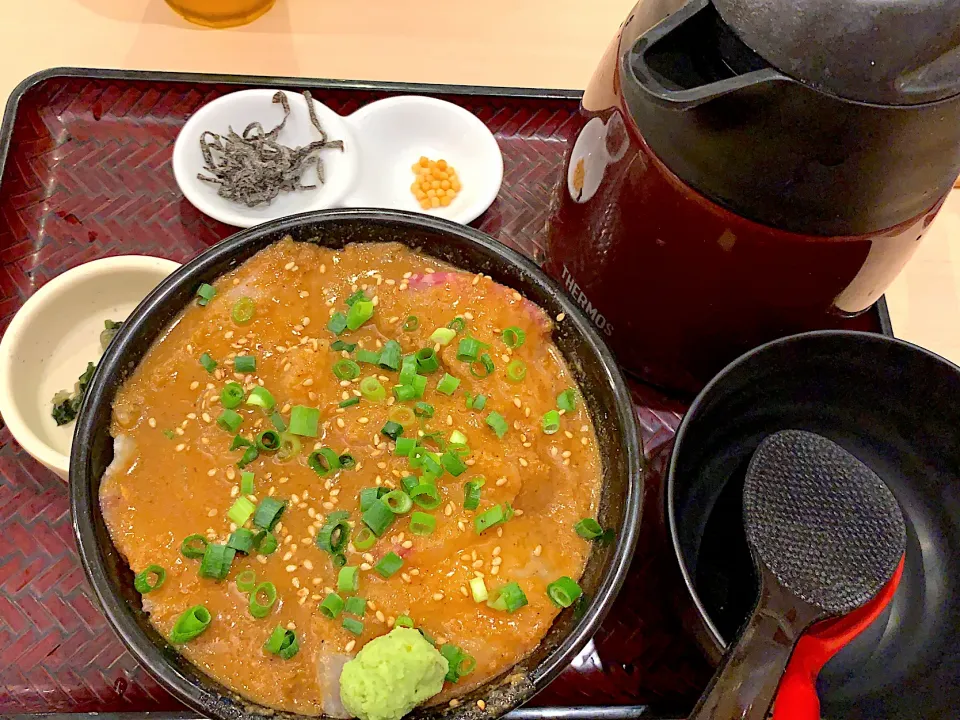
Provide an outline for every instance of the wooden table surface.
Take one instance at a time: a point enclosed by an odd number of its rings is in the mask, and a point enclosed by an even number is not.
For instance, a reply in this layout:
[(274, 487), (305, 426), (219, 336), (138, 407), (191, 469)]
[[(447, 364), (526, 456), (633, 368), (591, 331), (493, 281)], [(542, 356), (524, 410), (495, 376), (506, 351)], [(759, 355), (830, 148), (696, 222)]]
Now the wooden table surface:
[[(55, 66), (78, 66), (349, 79), (583, 89), (599, 57), (635, 0), (597, 0), (587, 3), (570, 0), (499, 0), (424, 2), (405, 0), (279, 0), (273, 10), (249, 26), (220, 32), (190, 25), (170, 11), (163, 0), (3, 0), (0, 9), (0, 96), (6, 96), (19, 81), (36, 71)], [(960, 234), (960, 191), (955, 191), (906, 270), (887, 293), (895, 333), (960, 363), (960, 248), (955, 253), (947, 240)]]

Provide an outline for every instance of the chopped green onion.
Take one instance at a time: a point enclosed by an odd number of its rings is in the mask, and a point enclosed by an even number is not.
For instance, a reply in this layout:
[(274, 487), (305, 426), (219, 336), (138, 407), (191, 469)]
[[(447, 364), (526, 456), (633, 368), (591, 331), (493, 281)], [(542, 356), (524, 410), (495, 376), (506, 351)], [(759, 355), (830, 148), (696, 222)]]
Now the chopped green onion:
[(414, 387), (405, 385), (398, 385), (393, 387), (393, 393), (398, 402), (406, 402), (415, 399), (417, 395)]
[(488, 606), (494, 609), (510, 612), (514, 612), (527, 604), (527, 599), (519, 585), (515, 582), (511, 582), (499, 588), (487, 602)]
[(436, 517), (419, 511), (415, 511), (411, 513), (409, 526), (411, 534), (423, 536), (432, 534), (436, 527)]
[(418, 479), (414, 476), (410, 475), (402, 478), (401, 481), (401, 485), (404, 491), (408, 493), (419, 484)]
[(243, 448), (250, 447), (256, 444), (239, 434), (234, 437), (232, 441), (229, 449), (232, 451), (243, 447)]
[(575, 528), (576, 533), (581, 537), (585, 539), (592, 540), (601, 537), (603, 530), (602, 526), (593, 518), (585, 518), (576, 523)]
[(461, 361), (470, 362), (475, 362), (478, 358), (479, 353), (483, 346), (483, 344), (476, 340), (471, 338), (465, 338), (460, 340), (457, 353), (457, 359)]
[(278, 451), (282, 444), (281, 434), (276, 431), (268, 429), (263, 431), (257, 436), (256, 443), (258, 450), (268, 453), (273, 453)]
[(417, 443), (416, 439), (400, 437), (396, 441), (396, 445), (394, 453), (395, 455), (409, 457), (410, 452), (416, 447)]
[(483, 410), (486, 404), (487, 398), (484, 394), (478, 394), (473, 400), (472, 405), (472, 409), (480, 411)]
[(358, 363), (373, 364), (375, 365), (379, 363), (380, 359), (380, 353), (363, 349), (357, 350), (356, 359)]
[(582, 594), (582, 590), (578, 583), (566, 576), (562, 576), (547, 586), (547, 593), (549, 598), (557, 607), (564, 608), (570, 607)]
[(416, 416), (414, 412), (409, 406), (399, 406), (392, 407), (388, 414), (388, 419), (400, 425), (405, 430), (416, 425)]
[(384, 495), (381, 500), (395, 515), (404, 514), (410, 511), (412, 507), (412, 501), (406, 493), (401, 490), (393, 490)]
[(316, 544), (320, 549), (332, 554), (341, 554), (347, 547), (349, 541), (350, 527), (347, 521), (349, 515), (344, 511), (340, 511), (329, 514), (325, 525), (321, 529), (316, 538)]
[(429, 339), (431, 343), (435, 343), (444, 346), (450, 343), (457, 334), (455, 330), (450, 328), (437, 328), (431, 335)]
[(409, 494), (414, 503), (427, 510), (431, 510), (435, 509), (442, 503), (442, 499), (438, 490), (434, 485), (422, 482), (411, 490)]
[(478, 535), (482, 534), (486, 530), (507, 521), (514, 515), (511, 507), (508, 502), (505, 508), (498, 504), (488, 509), (475, 517), (475, 530)]
[(331, 350), (339, 352), (341, 351), (352, 352), (356, 349), (357, 345), (356, 343), (347, 343), (342, 340), (338, 339), (331, 343), (330, 348)]
[(338, 459), (339, 464), (342, 469), (351, 469), (355, 467), (357, 463), (355, 459), (352, 455), (348, 453), (344, 453), (339, 456)]
[(349, 306), (353, 306), (358, 300), (368, 300), (368, 299), (364, 291), (362, 289), (356, 291), (345, 300), (345, 304)]
[(255, 533), (247, 528), (239, 527), (228, 536), (227, 547), (243, 553), (248, 554), (253, 550)]
[(321, 448), (309, 454), (308, 461), (308, 466), (315, 471), (317, 475), (323, 477), (341, 468), (338, 454), (333, 450), (329, 448)]
[(463, 331), (466, 327), (466, 323), (463, 317), (456, 317), (448, 323), (447, 328), (454, 330), (455, 333), (459, 333)]
[(253, 524), (260, 528), (271, 531), (279, 521), (286, 507), (286, 502), (272, 497), (266, 497), (261, 501), (254, 514), (253, 519)]
[(359, 596), (348, 597), (345, 603), (345, 612), (360, 617), (364, 616), (366, 608), (366, 600)]
[(242, 469), (254, 461), (259, 457), (259, 452), (256, 446), (250, 445), (252, 446), (246, 448), (243, 455), (237, 464), (240, 469)]
[(398, 379), (400, 385), (411, 385), (417, 373), (418, 367), (415, 354), (403, 356), (401, 363), (401, 367)]
[(205, 552), (208, 542), (205, 537), (199, 534), (193, 534), (186, 537), (181, 543), (180, 550), (181, 554), (190, 559), (195, 559), (202, 558)]
[(420, 349), (416, 352), (415, 357), (418, 368), (425, 373), (431, 373), (439, 369), (439, 360), (435, 351), (432, 347), (429, 347)]
[(166, 429), (162, 431), (164, 435), (167, 439), (172, 440), (176, 438), (176, 434), (172, 430)]
[(241, 495), (248, 495), (253, 494), (255, 490), (254, 486), (255, 476), (253, 472), (245, 471), (241, 473), (240, 492)]
[(270, 417), (271, 423), (274, 425), (275, 429), (282, 433), (287, 430), (287, 426), (279, 412), (274, 411)]
[(221, 391), (220, 400), (222, 407), (229, 409), (234, 409), (243, 403), (244, 397), (244, 392), (242, 387), (239, 383), (231, 382), (225, 385)]
[(465, 472), (467, 467), (463, 462), (458, 454), (454, 452), (448, 451), (441, 456), (441, 465), (445, 470), (455, 477), (460, 475)]
[(283, 659), (289, 659), (298, 653), (299, 648), (295, 632), (278, 625), (263, 646), (264, 650), (269, 653), (280, 657)]
[(263, 387), (257, 386), (251, 390), (246, 400), (245, 404), (262, 408), (267, 413), (271, 412), (275, 406), (275, 400), (272, 394)]
[(334, 333), (335, 335), (339, 335), (345, 331), (348, 325), (347, 318), (342, 312), (336, 312), (331, 317), (327, 325), (327, 329)]
[(387, 488), (380, 486), (381, 487), (362, 488), (359, 494), (359, 503), (360, 511), (364, 512), (372, 505), (374, 501), (382, 497), (388, 490)]
[(348, 359), (340, 359), (333, 367), (333, 372), (336, 377), (341, 380), (352, 380), (358, 377), (361, 373), (361, 369), (358, 363)]
[(364, 622), (349, 617), (345, 617), (342, 623), (342, 627), (349, 632), (358, 636), (362, 634), (364, 627)]
[(478, 603), (486, 601), (489, 596), (483, 577), (476, 576), (469, 581), (472, 596), (474, 601)]
[(462, 677), (472, 672), (476, 667), (476, 661), (474, 657), (466, 653), (460, 648), (452, 644), (447, 643), (440, 647), (440, 653), (448, 661), (448, 671), (445, 678), (448, 682), (456, 683)]
[(379, 365), (382, 369), (395, 371), (400, 367), (401, 361), (401, 346), (396, 340), (390, 340), (384, 344), (381, 351)]
[(255, 536), (254, 545), (256, 551), (263, 555), (269, 555), (276, 551), (279, 543), (275, 535), (268, 531), (263, 530)]
[(514, 326), (510, 326), (502, 331), (501, 337), (505, 345), (509, 348), (518, 348), (524, 344), (526, 337), (526, 333), (518, 327)]
[(199, 286), (196, 292), (198, 298), (198, 304), (204, 306), (216, 296), (216, 290), (211, 284), (204, 283)]
[(160, 565), (152, 564), (146, 568), (135, 576), (134, 581), (134, 586), (137, 591), (142, 594), (147, 594), (161, 587), (165, 581), (166, 575), (166, 571)]
[(360, 403), (360, 398), (355, 396), (344, 400), (339, 403), (337, 407), (344, 408), (351, 407)]
[(276, 456), (279, 461), (285, 461), (290, 459), (299, 454), (301, 447), (301, 443), (298, 437), (292, 434), (288, 431), (281, 434), (281, 446)]
[(372, 301), (366, 300), (357, 300), (350, 308), (347, 314), (346, 323), (347, 328), (353, 331), (357, 330), (373, 316), (374, 312), (374, 306)]
[(464, 489), (464, 509), (469, 510), (476, 510), (479, 506), (482, 484), (482, 480), (477, 479), (465, 482)]
[(219, 581), (225, 579), (235, 556), (236, 551), (224, 544), (209, 543), (207, 546), (200, 565), (199, 572), (200, 577), (211, 578)]
[(254, 317), (256, 313), (256, 307), (254, 301), (249, 297), (243, 296), (236, 301), (233, 306), (231, 312), (232, 320), (239, 325), (244, 325), (249, 323)]
[(244, 418), (232, 409), (224, 409), (217, 418), (216, 423), (224, 430), (233, 433), (235, 433), (242, 423)]
[(419, 327), (419, 321), (418, 317), (414, 315), (410, 315), (405, 320), (402, 327), (405, 332), (411, 332), (415, 330)]
[(289, 425), (288, 432), (294, 435), (309, 437), (317, 437), (318, 431), (320, 413), (319, 409), (300, 405), (296, 405), (292, 407)]
[(435, 412), (434, 406), (425, 402), (417, 402), (414, 406), (414, 411), (416, 415), (420, 417), (431, 418), (434, 416)]
[(516, 358), (511, 360), (506, 369), (506, 376), (507, 380), (513, 383), (520, 383), (526, 376), (527, 369), (525, 364), (522, 359)]
[(449, 439), (451, 444), (462, 445), (466, 445), (468, 439), (462, 431), (458, 430), (454, 430), (451, 434)]
[(213, 373), (217, 366), (216, 361), (207, 353), (205, 352), (200, 356), (199, 361), (200, 363), (208, 373)]
[(355, 593), (359, 586), (359, 570), (357, 566), (344, 566), (339, 570), (337, 581), (337, 588), (340, 592), (349, 593)]
[(545, 434), (550, 435), (557, 433), (560, 428), (560, 414), (555, 410), (551, 410), (544, 414), (541, 421), (542, 429)]
[(434, 477), (438, 477), (443, 474), (444, 470), (440, 462), (440, 456), (435, 453), (428, 453), (421, 458), (423, 468), (426, 472), (431, 473)]
[(437, 384), (437, 391), (445, 395), (450, 396), (454, 393), (460, 384), (460, 380), (451, 375), (446, 373)]
[(414, 624), (413, 619), (406, 615), (401, 615), (396, 618), (395, 625), (396, 627), (409, 628), (413, 628)]
[(238, 526), (244, 525), (249, 518), (254, 514), (256, 507), (253, 502), (245, 497), (238, 497), (228, 512), (228, 518)]
[(414, 377), (412, 388), (414, 389), (414, 398), (418, 399), (423, 397), (427, 384), (427, 377), (422, 375), (418, 375)]
[(379, 499), (375, 499), (363, 514), (362, 517), (363, 522), (370, 528), (373, 533), (379, 537), (383, 535), (386, 530), (392, 523), (394, 519), (394, 514), (384, 502)]
[(328, 619), (335, 619), (339, 616), (343, 609), (345, 604), (343, 600), (337, 593), (330, 592), (319, 605), (319, 611)]
[(275, 585), (271, 582), (264, 582), (257, 585), (249, 597), (248, 609), (251, 615), (255, 618), (259, 619), (267, 616), (277, 599), (277, 591)]
[(360, 381), (360, 391), (364, 398), (370, 401), (380, 401), (386, 398), (386, 391), (376, 376), (369, 376)]
[(559, 394), (556, 399), (557, 409), (572, 412), (575, 410), (577, 402), (577, 395), (576, 390), (572, 388), (568, 388), (568, 389)]
[(378, 539), (377, 537), (369, 527), (363, 526), (355, 535), (352, 540), (354, 547), (358, 550), (363, 551), (369, 549), (375, 545)]
[(403, 428), (399, 423), (392, 421), (388, 421), (381, 429), (380, 433), (392, 440), (396, 441), (403, 433)]
[(483, 353), (480, 357), (479, 362), (481, 367), (478, 371), (477, 363), (472, 363), (470, 369), (472, 375), (477, 378), (482, 379), (487, 377), (494, 371), (495, 367), (494, 362), (489, 354)]
[(487, 416), (486, 423), (496, 434), (501, 440), (508, 430), (508, 425), (503, 416), (493, 410)]
[(174, 644), (182, 644), (193, 640), (205, 631), (211, 623), (212, 617), (209, 611), (202, 605), (195, 605), (179, 616), (174, 625), (170, 635), (170, 642)]
[(373, 568), (383, 579), (388, 579), (398, 571), (399, 571), (403, 564), (402, 558), (394, 552), (392, 550), (385, 555), (381, 559)]
[(235, 582), (239, 591), (244, 592), (250, 592), (254, 590), (256, 586), (256, 573), (252, 570), (245, 570), (237, 575)]
[(238, 356), (234, 358), (234, 371), (240, 373), (252, 373), (256, 371), (256, 357), (251, 355), (246, 355), (244, 356)]

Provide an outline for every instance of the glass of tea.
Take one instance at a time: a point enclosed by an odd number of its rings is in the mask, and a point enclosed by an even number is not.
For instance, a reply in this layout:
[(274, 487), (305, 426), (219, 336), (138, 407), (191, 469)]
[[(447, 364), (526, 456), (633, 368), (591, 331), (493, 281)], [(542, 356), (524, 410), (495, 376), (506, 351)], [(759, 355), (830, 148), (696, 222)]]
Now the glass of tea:
[(165, 0), (170, 7), (189, 21), (209, 27), (222, 28), (237, 26), (251, 22), (265, 13), (275, 4), (276, 0)]

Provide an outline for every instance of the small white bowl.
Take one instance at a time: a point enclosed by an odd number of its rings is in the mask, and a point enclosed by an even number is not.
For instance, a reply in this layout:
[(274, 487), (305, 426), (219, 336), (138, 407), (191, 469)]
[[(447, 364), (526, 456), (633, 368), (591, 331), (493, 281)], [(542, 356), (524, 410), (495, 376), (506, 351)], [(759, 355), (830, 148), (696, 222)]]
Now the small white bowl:
[(133, 255), (107, 258), (86, 263), (56, 277), (31, 296), (13, 318), (0, 342), (0, 413), (13, 435), (26, 452), (66, 481), (68, 474), (68, 461), (75, 423), (58, 426), (51, 415), (51, 398), (60, 390), (71, 390), (89, 362), (97, 363), (102, 355), (99, 337), (105, 320), (124, 321), (139, 303), (167, 276), (179, 267), (178, 263), (160, 258)]
[[(347, 118), (357, 139), (360, 157), (359, 180), (354, 191), (344, 201), (345, 207), (372, 207), (420, 212), (466, 224), (480, 216), (495, 200), (503, 179), (503, 158), (496, 139), (481, 120), (460, 106), (433, 98), (418, 96), (398, 96), (377, 101), (358, 110)], [(410, 189), (415, 177), (411, 167), (421, 156), (448, 161), (456, 170), (463, 188), (449, 206), (423, 211)]]
[[(408, 210), (437, 216), (465, 224), (477, 218), (495, 199), (503, 179), (503, 159), (498, 144), (489, 129), (472, 113), (449, 102), (421, 96), (399, 96), (374, 102), (344, 118), (314, 99), (314, 103), (320, 123), (330, 139), (343, 139), (345, 151), (329, 150), (322, 151), (326, 182), (315, 190), (281, 193), (270, 204), (252, 209), (217, 196), (217, 187), (196, 178), (204, 164), (199, 142), (204, 131), (224, 134), (230, 126), (239, 134), (254, 119), (268, 131), (282, 119), (282, 109), (271, 101), (276, 90), (246, 90), (223, 96), (200, 109), (184, 126), (176, 141), (173, 156), (174, 175), (185, 197), (200, 211), (232, 226), (247, 227), (301, 212), (338, 207), (365, 207)], [(415, 178), (410, 167), (422, 156), (446, 160), (457, 170), (463, 188), (449, 206), (424, 212), (409, 189)], [(278, 139), (289, 147), (302, 146), (319, 137), (310, 122), (304, 96), (286, 90), (292, 113)], [(314, 181), (312, 169), (305, 174), (305, 183)]]
[[(271, 220), (303, 212), (341, 206), (340, 201), (352, 188), (356, 177), (357, 163), (356, 143), (344, 119), (319, 102), (313, 101), (317, 117), (329, 140), (342, 140), (345, 150), (327, 149), (321, 152), (326, 182), (318, 184), (315, 169), (307, 168), (302, 179), (304, 184), (317, 184), (317, 189), (294, 192), (282, 192), (268, 204), (252, 208), (220, 197), (216, 185), (199, 180), (197, 176), (204, 168), (204, 160), (200, 146), (200, 139), (204, 132), (211, 131), (225, 137), (230, 127), (239, 135), (251, 122), (259, 122), (267, 133), (283, 120), (283, 108), (272, 101), (276, 90), (255, 89), (236, 92), (214, 100), (197, 111), (184, 126), (178, 136), (173, 153), (173, 168), (176, 181), (187, 199), (202, 212), (229, 225), (246, 228)], [(305, 97), (297, 92), (285, 91), (291, 110), (290, 116), (276, 139), (287, 147), (302, 147), (321, 138), (310, 120)]]

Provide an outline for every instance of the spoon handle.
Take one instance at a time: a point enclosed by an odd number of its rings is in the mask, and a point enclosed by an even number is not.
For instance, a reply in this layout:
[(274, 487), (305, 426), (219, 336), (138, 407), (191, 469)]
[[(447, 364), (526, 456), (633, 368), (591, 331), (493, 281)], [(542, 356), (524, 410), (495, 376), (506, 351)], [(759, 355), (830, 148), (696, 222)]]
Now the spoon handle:
[(688, 720), (764, 720), (774, 700), (779, 683), (793, 650), (803, 631), (822, 616), (822, 612), (784, 590), (768, 570), (761, 567), (761, 584), (760, 597), (752, 615), (733, 646), (727, 652), (692, 714)]

